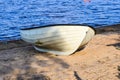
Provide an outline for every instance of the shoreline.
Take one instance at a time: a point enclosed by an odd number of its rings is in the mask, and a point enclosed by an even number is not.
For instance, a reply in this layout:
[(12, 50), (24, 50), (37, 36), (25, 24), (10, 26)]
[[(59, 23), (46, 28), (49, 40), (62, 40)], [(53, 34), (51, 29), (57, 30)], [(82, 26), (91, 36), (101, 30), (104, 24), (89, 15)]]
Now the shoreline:
[[(1, 42), (0, 43), (0, 50), (2, 50), (14, 48), (26, 46), (30, 46), (32, 44), (27, 43), (20, 39), (21, 40), (15, 40), (4, 42), (5, 41)], [(102, 34), (110, 32), (115, 32), (120, 33), (120, 24), (116, 24), (116, 25), (105, 26), (103, 27), (95, 28), (96, 32), (96, 36), (98, 34)], [(5, 44), (6, 47), (4, 47)], [(12, 46), (9, 46), (10, 45)]]

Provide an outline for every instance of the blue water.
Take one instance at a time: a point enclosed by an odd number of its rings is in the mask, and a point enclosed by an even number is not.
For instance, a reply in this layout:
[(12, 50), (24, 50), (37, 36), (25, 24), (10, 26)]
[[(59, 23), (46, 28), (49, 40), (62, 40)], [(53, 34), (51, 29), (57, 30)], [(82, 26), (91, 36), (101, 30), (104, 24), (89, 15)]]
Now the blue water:
[(0, 41), (21, 39), (20, 38), (19, 31), (22, 28), (34, 27), (39, 26), (53, 24), (83, 24), (83, 23), (96, 27), (98, 27), (106, 25), (110, 25), (120, 23), (120, 0), (91, 0), (91, 2), (85, 2), (82, 0), (0, 0)]

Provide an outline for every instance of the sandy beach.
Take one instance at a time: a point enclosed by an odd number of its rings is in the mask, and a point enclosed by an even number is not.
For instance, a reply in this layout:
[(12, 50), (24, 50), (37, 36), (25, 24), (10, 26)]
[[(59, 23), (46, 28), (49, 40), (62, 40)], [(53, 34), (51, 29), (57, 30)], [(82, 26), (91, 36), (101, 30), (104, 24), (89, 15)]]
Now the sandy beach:
[(83, 50), (78, 51), (75, 53), (69, 56), (59, 56), (51, 55), (47, 53), (44, 53), (36, 51), (31, 45), (20, 40), (21, 41), (11, 41), (7, 43), (0, 43), (0, 80), (120, 80), (120, 25), (112, 25), (114, 26), (109, 26), (96, 29), (97, 33), (94, 37), (86, 46)]

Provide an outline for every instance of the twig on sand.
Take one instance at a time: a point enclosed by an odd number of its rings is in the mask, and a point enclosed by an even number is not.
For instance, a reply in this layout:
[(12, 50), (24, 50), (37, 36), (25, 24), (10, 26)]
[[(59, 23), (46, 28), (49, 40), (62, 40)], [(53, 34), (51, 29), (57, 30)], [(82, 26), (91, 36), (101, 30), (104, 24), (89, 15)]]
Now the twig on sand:
[(74, 75), (76, 78), (76, 80), (82, 80), (79, 76), (76, 71), (74, 71)]
[(118, 71), (120, 71), (120, 66), (118, 66)]
[(116, 49), (119, 50), (120, 50), (120, 43), (117, 43), (115, 46)]
[(120, 50), (120, 46), (116, 46), (116, 49), (119, 50)]
[(117, 76), (120, 80), (120, 66), (118, 66), (118, 71), (119, 71)]

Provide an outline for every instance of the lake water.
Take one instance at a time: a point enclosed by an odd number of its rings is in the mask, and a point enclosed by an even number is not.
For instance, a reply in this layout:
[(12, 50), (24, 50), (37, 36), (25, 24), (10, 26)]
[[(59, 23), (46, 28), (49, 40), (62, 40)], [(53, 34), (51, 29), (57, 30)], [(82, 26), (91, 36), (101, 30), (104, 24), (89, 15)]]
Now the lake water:
[(34, 27), (39, 26), (53, 24), (86, 24), (90, 25), (94, 27), (98, 27), (106, 25), (110, 25), (120, 23), (120, 0), (91, 0), (91, 2), (85, 2), (82, 0), (0, 0), (0, 41), (13, 40), (15, 40), (20, 39), (19, 30), (22, 28)]

